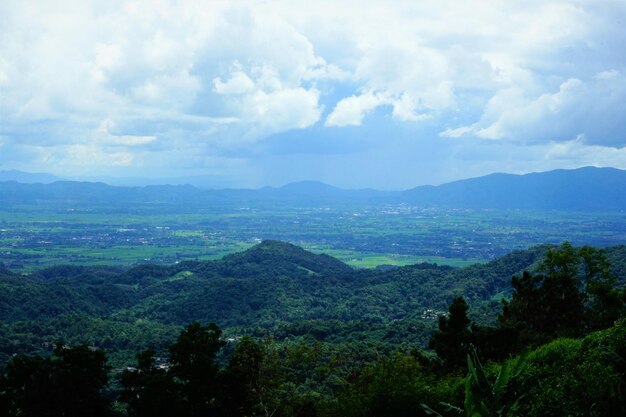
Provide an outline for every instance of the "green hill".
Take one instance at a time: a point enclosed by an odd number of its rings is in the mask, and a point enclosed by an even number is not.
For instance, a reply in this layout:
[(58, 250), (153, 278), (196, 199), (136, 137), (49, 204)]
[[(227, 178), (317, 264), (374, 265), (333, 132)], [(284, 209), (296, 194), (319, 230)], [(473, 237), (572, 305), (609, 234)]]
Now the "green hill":
[[(25, 277), (0, 269), (0, 346), (0, 352), (9, 355), (16, 352), (34, 351), (59, 339), (80, 342), (83, 336), (91, 344), (114, 350), (140, 345), (140, 338), (149, 346), (158, 346), (167, 336), (191, 321), (216, 322), (230, 335), (253, 334), (283, 338), (308, 334), (320, 339), (338, 343), (356, 339), (392, 343), (407, 343), (423, 347), (437, 321), (421, 317), (425, 309), (445, 311), (452, 298), (463, 295), (473, 307), (471, 314), (482, 323), (492, 321), (499, 307), (499, 299), (509, 295), (511, 276), (533, 268), (543, 256), (547, 245), (514, 252), (486, 264), (457, 268), (426, 263), (387, 270), (354, 269), (327, 255), (317, 255), (290, 244), (276, 241), (265, 241), (245, 251), (215, 261), (185, 262), (169, 266), (141, 265), (125, 270), (107, 267), (86, 267), (64, 266), (45, 269)], [(605, 249), (621, 283), (625, 282), (626, 249), (622, 246)], [(138, 335), (134, 326), (144, 326), (144, 332)]]

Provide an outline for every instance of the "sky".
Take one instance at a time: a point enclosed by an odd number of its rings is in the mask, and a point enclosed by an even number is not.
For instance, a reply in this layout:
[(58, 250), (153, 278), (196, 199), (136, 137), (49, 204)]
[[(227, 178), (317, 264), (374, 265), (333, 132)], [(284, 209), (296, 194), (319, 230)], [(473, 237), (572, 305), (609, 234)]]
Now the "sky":
[(314, 179), (343, 188), (403, 189), (499, 172), (521, 173), (587, 166), (608, 166), (626, 169), (626, 0), (378, 1), (174, 1), (0, 0), (0, 169), (50, 173), (67, 178), (125, 177), (142, 178), (185, 178), (199, 176), (211, 187), (258, 187)]

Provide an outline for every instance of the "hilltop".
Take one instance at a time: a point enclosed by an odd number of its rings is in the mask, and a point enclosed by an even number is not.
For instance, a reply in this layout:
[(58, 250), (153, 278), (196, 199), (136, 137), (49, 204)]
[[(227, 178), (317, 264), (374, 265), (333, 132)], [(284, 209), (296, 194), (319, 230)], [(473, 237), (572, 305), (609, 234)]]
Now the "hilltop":
[[(141, 344), (156, 347), (186, 324), (193, 321), (216, 322), (229, 334), (250, 333), (280, 338), (308, 334), (323, 340), (338, 342), (373, 337), (383, 343), (410, 343), (423, 347), (436, 323), (421, 317), (425, 309), (444, 311), (455, 296), (463, 295), (474, 308), (472, 314), (479, 322), (493, 322), (501, 297), (509, 295), (511, 276), (530, 270), (545, 253), (547, 245), (514, 252), (486, 264), (460, 268), (423, 263), (385, 271), (354, 269), (327, 255), (317, 255), (290, 244), (276, 241), (265, 241), (247, 250), (213, 261), (189, 261), (167, 266), (145, 264), (130, 268), (61, 266), (40, 270), (28, 276), (17, 275), (7, 270), (0, 270), (0, 351), (5, 355), (26, 351), (35, 351), (59, 338), (73, 342), (84, 340), (120, 354)], [(613, 262), (621, 284), (626, 283), (626, 246), (605, 249), (608, 258)]]

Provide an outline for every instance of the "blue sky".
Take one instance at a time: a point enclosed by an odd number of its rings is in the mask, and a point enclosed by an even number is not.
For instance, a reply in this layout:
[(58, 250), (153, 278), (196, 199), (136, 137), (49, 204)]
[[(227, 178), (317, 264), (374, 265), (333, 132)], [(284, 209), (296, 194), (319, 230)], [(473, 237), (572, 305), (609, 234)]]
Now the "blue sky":
[(46, 1), (0, 1), (0, 170), (16, 169), (76, 178), (105, 176), (150, 178), (206, 176), (212, 186), (256, 187), (312, 179), (347, 188), (400, 189), (499, 172), (521, 173), (590, 165), (626, 168), (626, 1), (315, 1)]

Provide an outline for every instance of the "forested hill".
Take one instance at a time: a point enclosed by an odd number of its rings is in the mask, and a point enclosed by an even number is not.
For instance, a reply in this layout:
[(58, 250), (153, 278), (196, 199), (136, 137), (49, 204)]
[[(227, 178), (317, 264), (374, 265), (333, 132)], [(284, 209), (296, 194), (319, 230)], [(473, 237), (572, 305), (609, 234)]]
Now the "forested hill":
[(187, 185), (167, 185), (139, 187), (124, 187), (112, 186), (102, 183), (59, 181), (48, 184), (29, 184), (13, 181), (0, 181), (0, 205), (6, 209), (24, 209), (25, 205), (35, 205), (49, 209), (93, 209), (105, 211), (130, 211), (185, 212), (221, 208), (232, 209), (243, 205), (286, 204), (301, 206), (313, 206), (321, 204), (354, 206), (367, 205), (408, 204), (423, 207), (509, 209), (553, 210), (570, 211), (626, 211), (626, 171), (610, 168), (587, 167), (573, 170), (560, 170), (522, 175), (498, 174), (458, 181), (438, 186), (423, 186), (402, 192), (391, 192), (371, 190), (345, 190), (317, 182), (307, 181), (289, 184), (279, 188), (207, 190)]
[[(124, 270), (112, 267), (59, 266), (38, 271), (28, 276), (19, 275), (5, 269), (0, 271), (0, 363), (14, 353), (36, 351), (60, 339), (75, 343), (88, 343), (116, 352), (143, 346), (161, 347), (165, 339), (191, 321), (216, 322), (229, 334), (271, 335), (277, 338), (309, 334), (319, 339), (337, 341), (374, 339), (389, 344), (409, 342), (423, 347), (437, 322), (431, 318), (422, 318), (425, 309), (445, 311), (452, 299), (462, 294), (470, 302), (476, 319), (485, 322), (493, 320), (501, 297), (510, 295), (510, 277), (535, 266), (544, 256), (547, 245), (514, 252), (486, 264), (457, 268), (425, 263), (388, 270), (354, 269), (329, 256), (313, 254), (293, 245), (276, 241), (266, 241), (243, 252), (227, 256), (217, 261), (189, 261), (167, 266), (147, 264)], [(612, 264), (622, 286), (626, 281), (626, 246), (603, 249)]]
[(190, 261), (168, 266), (145, 264), (126, 269), (97, 266), (58, 266), (37, 271), (29, 276), (21, 276), (6, 270), (0, 272), (0, 321), (31, 320), (71, 313), (106, 315), (127, 308), (134, 316), (184, 324), (192, 320), (216, 321), (225, 326), (268, 324), (272, 316), (287, 321), (324, 319), (373, 320), (396, 319), (421, 312), (423, 308), (445, 309), (450, 299), (465, 293), (470, 300), (484, 301), (507, 289), (512, 275), (530, 267), (545, 252), (545, 246), (522, 251), (517, 251), (487, 264), (458, 269), (425, 263), (385, 271), (366, 269), (357, 270), (327, 255), (317, 255), (290, 244), (277, 241), (265, 241), (245, 251), (227, 256), (220, 260), (199, 262)]

